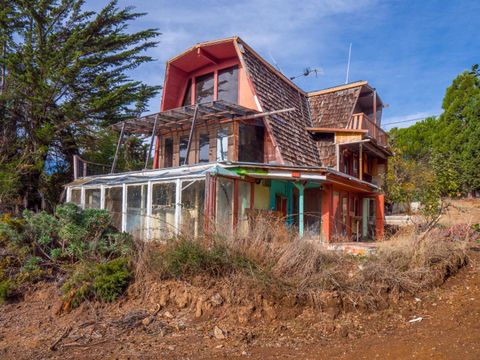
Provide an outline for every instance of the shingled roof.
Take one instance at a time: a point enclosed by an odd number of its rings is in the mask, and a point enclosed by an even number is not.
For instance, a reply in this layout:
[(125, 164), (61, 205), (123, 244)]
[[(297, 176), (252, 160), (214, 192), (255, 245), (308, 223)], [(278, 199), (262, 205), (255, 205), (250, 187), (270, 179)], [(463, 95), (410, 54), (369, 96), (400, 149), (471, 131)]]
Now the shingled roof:
[(331, 128), (345, 128), (352, 115), (362, 88), (362, 87), (368, 83), (363, 81), (323, 90), (316, 92), (308, 93), (308, 100), (310, 107), (311, 120), (314, 127)]
[(274, 139), (284, 162), (289, 164), (311, 166), (319, 166), (321, 162), (315, 141), (305, 128), (312, 126), (309, 114), (308, 101), (305, 93), (272, 67), (250, 48), (243, 43), (242, 57), (255, 89), (256, 94), (263, 111), (270, 111), (292, 107), (296, 110), (279, 115), (268, 117), (267, 122), (273, 133)]

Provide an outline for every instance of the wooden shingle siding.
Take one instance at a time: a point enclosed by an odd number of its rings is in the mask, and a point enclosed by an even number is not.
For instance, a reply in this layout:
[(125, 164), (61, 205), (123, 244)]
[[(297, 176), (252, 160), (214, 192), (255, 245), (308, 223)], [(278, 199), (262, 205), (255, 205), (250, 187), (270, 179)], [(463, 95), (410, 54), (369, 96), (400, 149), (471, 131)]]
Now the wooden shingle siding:
[(284, 162), (288, 164), (304, 166), (317, 166), (321, 165), (318, 150), (315, 142), (305, 128), (312, 125), (309, 117), (308, 108), (308, 102), (306, 96), (288, 83), (268, 67), (246, 47), (243, 53), (244, 60), (247, 67), (257, 95), (263, 111), (271, 111), (294, 107), (297, 110), (273, 116), (267, 118), (280, 153)]
[(310, 109), (312, 122), (314, 127), (333, 128), (345, 128), (347, 125), (353, 113), (354, 108), (357, 102), (362, 86), (318, 95), (311, 96), (308, 98)]

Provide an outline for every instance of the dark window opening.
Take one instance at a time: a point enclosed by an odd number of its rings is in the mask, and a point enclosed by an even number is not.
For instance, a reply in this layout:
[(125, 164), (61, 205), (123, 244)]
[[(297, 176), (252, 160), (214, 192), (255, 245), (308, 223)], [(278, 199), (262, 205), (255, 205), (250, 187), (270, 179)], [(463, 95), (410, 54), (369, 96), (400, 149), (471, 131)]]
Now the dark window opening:
[(192, 83), (191, 79), (189, 79), (187, 85), (187, 86), (182, 104), (182, 106), (186, 106), (191, 105), (192, 87)]
[(218, 73), (218, 100), (224, 100), (233, 103), (238, 103), (238, 67), (234, 66), (220, 71)]
[(199, 138), (199, 163), (208, 163), (209, 161), (209, 135), (207, 134), (201, 134)]
[(173, 165), (173, 139), (171, 138), (167, 138), (165, 139), (164, 150), (164, 167), (172, 167)]
[(201, 103), (213, 101), (214, 97), (214, 73), (210, 73), (202, 76), (196, 77), (195, 82), (195, 103)]
[(334, 143), (335, 137), (334, 133), (314, 133), (313, 136), (314, 141), (323, 141), (327, 142)]
[(181, 138), (180, 136), (179, 147), (179, 165), (183, 165), (185, 164), (185, 160), (187, 157), (187, 150), (189, 137), (187, 136), (182, 136)]
[(249, 162), (264, 163), (264, 127), (259, 126), (240, 124), (239, 129), (239, 142), (238, 161)]

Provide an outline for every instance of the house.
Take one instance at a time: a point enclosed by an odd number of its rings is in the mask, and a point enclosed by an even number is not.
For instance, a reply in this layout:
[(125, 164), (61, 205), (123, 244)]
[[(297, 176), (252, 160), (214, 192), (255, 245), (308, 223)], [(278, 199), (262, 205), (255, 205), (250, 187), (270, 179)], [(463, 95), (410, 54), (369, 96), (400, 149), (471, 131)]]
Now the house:
[[(256, 215), (281, 217), (287, 226), (296, 229), (301, 237), (326, 242), (341, 242), (382, 239), (384, 231), (384, 195), (381, 188), (390, 153), (386, 134), (381, 128), (382, 101), (374, 88), (365, 80), (312, 92), (305, 92), (260, 56), (240, 38), (234, 37), (197, 44), (168, 61), (160, 112), (114, 125), (120, 133), (119, 148), (125, 136), (132, 134), (148, 135), (151, 139), (144, 171), (116, 173), (114, 159), (111, 174), (88, 176), (87, 164), (77, 157), (76, 161), (75, 180), (67, 186), (67, 200), (85, 207), (104, 208), (112, 212), (117, 227), (142, 238), (155, 239), (184, 231), (197, 235), (215, 229), (225, 234), (249, 231)], [(150, 152), (154, 154), (151, 166)]]

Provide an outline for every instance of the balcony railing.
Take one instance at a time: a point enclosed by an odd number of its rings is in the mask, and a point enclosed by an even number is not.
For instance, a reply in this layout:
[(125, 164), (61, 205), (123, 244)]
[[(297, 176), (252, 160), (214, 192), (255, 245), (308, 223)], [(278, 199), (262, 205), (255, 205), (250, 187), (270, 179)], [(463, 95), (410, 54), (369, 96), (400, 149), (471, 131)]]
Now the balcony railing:
[(366, 114), (362, 113), (356, 113), (358, 114), (353, 114), (351, 119), (347, 126), (348, 129), (363, 130), (367, 130), (369, 136), (375, 139), (379, 145), (386, 146), (388, 145), (388, 134), (371, 120)]

